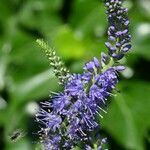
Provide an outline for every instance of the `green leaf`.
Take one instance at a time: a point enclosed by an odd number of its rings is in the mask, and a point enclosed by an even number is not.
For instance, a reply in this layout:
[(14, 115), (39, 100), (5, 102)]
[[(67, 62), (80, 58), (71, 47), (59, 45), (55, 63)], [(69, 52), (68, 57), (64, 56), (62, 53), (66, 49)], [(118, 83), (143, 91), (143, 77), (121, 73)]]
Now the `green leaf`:
[(16, 103), (22, 103), (35, 99), (39, 99), (49, 95), (51, 90), (52, 91), (58, 89), (57, 81), (52, 72), (52, 70), (47, 70), (43, 72), (38, 74), (23, 82), (17, 85), (10, 90), (12, 90), (11, 93), (12, 100), (16, 100), (17, 99), (20, 101)]
[(104, 127), (115, 140), (123, 145), (128, 149), (133, 149), (140, 150), (144, 149), (144, 145), (143, 141), (146, 133), (148, 130), (150, 126), (150, 121), (149, 114), (150, 116), (149, 109), (150, 104), (149, 97), (150, 87), (148, 83), (142, 82), (135, 82), (131, 81), (133, 82), (122, 83), (123, 85), (121, 89), (121, 93), (116, 96), (114, 100), (113, 100), (108, 113), (102, 123)]

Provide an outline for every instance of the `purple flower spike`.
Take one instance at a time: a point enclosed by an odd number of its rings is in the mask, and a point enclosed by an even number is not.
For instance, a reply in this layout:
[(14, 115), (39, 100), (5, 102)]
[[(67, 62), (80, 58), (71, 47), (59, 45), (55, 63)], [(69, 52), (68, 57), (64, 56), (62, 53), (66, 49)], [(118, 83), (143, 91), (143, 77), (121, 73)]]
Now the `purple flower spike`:
[[(45, 150), (61, 150), (66, 149), (70, 150), (80, 145), (82, 150), (93, 150), (91, 149), (103, 150), (105, 142), (107, 144), (107, 139), (105, 138), (101, 140), (99, 132), (101, 128), (100, 124), (97, 118), (98, 116), (103, 118), (103, 113), (106, 113), (107, 101), (108, 97), (110, 96), (118, 83), (117, 72), (123, 71), (125, 68), (124, 66), (120, 65), (118, 60), (122, 59), (125, 55), (131, 48), (130, 39), (131, 41), (131, 35), (129, 35), (128, 27), (129, 23), (127, 16), (127, 9), (122, 7), (122, 0), (105, 0), (105, 4), (107, 8), (107, 12), (109, 25), (108, 30), (108, 36), (109, 40), (105, 44), (108, 50), (108, 55), (102, 52), (100, 59), (95, 57), (89, 62), (85, 64), (83, 74), (69, 74), (67, 71), (67, 78), (62, 76), (61, 77), (62, 80), (65, 79), (64, 85), (64, 90), (56, 95), (53, 96), (51, 101), (49, 101), (42, 103), (42, 107), (36, 116), (37, 121), (45, 127), (40, 130), (44, 131), (44, 135), (42, 141)], [(53, 62), (52, 54), (46, 53), (50, 55), (49, 59), (50, 58)], [(61, 70), (55, 70), (62, 75)], [(66, 76), (66, 71), (64, 70), (65, 74)], [(58, 63), (54, 63), (55, 65)]]
[[(96, 120), (96, 115), (102, 116), (99, 111), (105, 111), (103, 108), (106, 103), (107, 98), (110, 94), (112, 90), (116, 85), (118, 81), (115, 69), (111, 68), (109, 68), (109, 69), (99, 74), (94, 74), (90, 75), (89, 82), (87, 82), (87, 78), (82, 78), (88, 73), (88, 70), (85, 70), (86, 72), (81, 75), (71, 75), (65, 87), (64, 92), (59, 94), (53, 98), (53, 100), (49, 106), (51, 106), (51, 113), (48, 112), (44, 110), (41, 110), (37, 116), (38, 120), (48, 128), (49, 130), (48, 134), (52, 135), (50, 143), (50, 145), (55, 145), (59, 147), (60, 145), (57, 143), (63, 143), (65, 144), (60, 146), (68, 148), (71, 148), (78, 141), (86, 141), (90, 139), (89, 134), (95, 130), (100, 128), (100, 127)], [(54, 136), (55, 138), (59, 132), (60, 136), (63, 131), (61, 131), (64, 127), (63, 119), (64, 121), (65, 119), (66, 128), (66, 132), (63, 136), (67, 139), (67, 143), (63, 142), (63, 138), (62, 136), (59, 142), (52, 143), (53, 140), (54, 142)], [(99, 66), (97, 63), (98, 63), (98, 59), (95, 58), (92, 62), (94, 61), (95, 62), (94, 67)], [(48, 106), (47, 102), (44, 104)], [(89, 90), (86, 90), (87, 86)], [(91, 83), (92, 81), (92, 84), (88, 84)]]

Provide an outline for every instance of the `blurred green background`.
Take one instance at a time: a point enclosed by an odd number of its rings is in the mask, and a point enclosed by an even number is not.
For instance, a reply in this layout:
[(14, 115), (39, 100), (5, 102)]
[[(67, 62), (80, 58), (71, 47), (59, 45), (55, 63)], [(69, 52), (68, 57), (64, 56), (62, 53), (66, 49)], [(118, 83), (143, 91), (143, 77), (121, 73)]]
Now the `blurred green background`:
[[(107, 23), (104, 6), (101, 0), (0, 0), (0, 149), (9, 150), (29, 150), (38, 149), (37, 139), (37, 135), (31, 133), (37, 132), (38, 128), (34, 118), (34, 116), (39, 107), (39, 102), (49, 98), (50, 91), (60, 91), (62, 88), (58, 85), (57, 80), (54, 75), (45, 56), (35, 42), (36, 38), (44, 38), (51, 46), (55, 48), (57, 52), (63, 59), (71, 72), (82, 72), (83, 65), (94, 56), (100, 57), (100, 51), (106, 51), (104, 44), (107, 38)], [(102, 130), (109, 139), (109, 148), (115, 150), (139, 150), (150, 149), (150, 62), (150, 0), (126, 0), (124, 5), (129, 8), (129, 17), (131, 21), (130, 29), (133, 38), (132, 42), (133, 46), (132, 50), (122, 62), (127, 65), (127, 69), (120, 76), (120, 81), (118, 85), (120, 92), (112, 100), (107, 113), (102, 120)], [(10, 142), (10, 136), (16, 128), (22, 128), (27, 135), (15, 142)]]

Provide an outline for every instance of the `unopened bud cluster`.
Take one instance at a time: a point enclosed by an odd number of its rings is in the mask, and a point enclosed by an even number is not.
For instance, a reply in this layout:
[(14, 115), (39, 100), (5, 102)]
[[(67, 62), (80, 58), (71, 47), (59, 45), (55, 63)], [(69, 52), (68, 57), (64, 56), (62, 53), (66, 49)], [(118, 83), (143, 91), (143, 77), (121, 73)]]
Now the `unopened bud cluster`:
[(128, 9), (122, 7), (122, 0), (106, 0), (105, 6), (107, 7), (107, 11), (109, 27), (108, 30), (109, 41), (105, 43), (105, 44), (109, 51), (109, 55), (115, 59), (118, 60), (122, 59), (126, 53), (130, 50), (131, 46), (130, 41), (131, 39), (131, 35), (129, 33), (128, 27), (129, 25), (129, 21), (127, 17), (127, 15)]
[(65, 66), (63, 62), (62, 62), (60, 57), (56, 55), (56, 54), (55, 50), (51, 49), (48, 45), (49, 44), (46, 44), (43, 40), (39, 40), (38, 38), (37, 42), (41, 48), (45, 51), (45, 53), (49, 60), (50, 66), (54, 67), (53, 68), (54, 73), (59, 80), (60, 85), (61, 84), (64, 84), (67, 80), (68, 75), (69, 71), (68, 70)]

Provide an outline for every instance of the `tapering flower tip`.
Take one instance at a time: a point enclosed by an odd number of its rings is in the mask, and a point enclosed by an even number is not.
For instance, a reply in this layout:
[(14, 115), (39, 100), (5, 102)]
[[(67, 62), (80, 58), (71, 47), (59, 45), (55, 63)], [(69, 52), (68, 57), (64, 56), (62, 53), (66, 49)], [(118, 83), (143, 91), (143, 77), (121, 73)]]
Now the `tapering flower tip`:
[(53, 67), (54, 71), (54, 72), (56, 76), (59, 80), (60, 82), (58, 83), (63, 84), (65, 84), (67, 82), (68, 78), (69, 71), (68, 70), (65, 66), (63, 62), (62, 61), (58, 55), (57, 57), (55, 50), (49, 47), (49, 45), (42, 40), (38, 39), (36, 41), (41, 48), (45, 51), (46, 55), (48, 58), (50, 65)]
[(118, 60), (125, 56), (123, 55), (131, 49), (130, 45), (129, 47), (124, 46), (131, 42), (131, 36), (129, 33), (128, 27), (129, 25), (129, 21), (127, 17), (127, 15), (128, 9), (121, 7), (123, 0), (106, 0), (105, 3), (105, 4), (107, 8), (107, 12), (106, 10), (108, 17), (109, 24), (108, 33), (108, 39), (109, 41), (105, 43), (105, 44), (109, 51), (109, 55), (117, 60)]
[(124, 66), (114, 66), (116, 67), (112, 67), (117, 71), (120, 72), (126, 69), (126, 67)]

